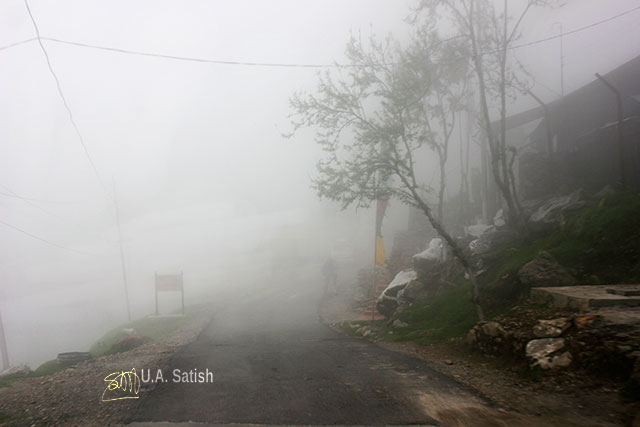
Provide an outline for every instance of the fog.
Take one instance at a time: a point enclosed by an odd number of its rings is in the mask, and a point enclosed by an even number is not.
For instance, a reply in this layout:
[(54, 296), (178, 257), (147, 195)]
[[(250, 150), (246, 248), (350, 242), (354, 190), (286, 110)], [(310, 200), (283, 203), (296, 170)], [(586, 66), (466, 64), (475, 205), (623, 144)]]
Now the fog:
[[(414, 0), (236, 1), (56, 1), (31, 0), (29, 5), (43, 37), (157, 54), (235, 62), (220, 64), (121, 53), (42, 40), (87, 151), (76, 134), (37, 40), (0, 50), (0, 307), (11, 363), (35, 366), (63, 351), (84, 350), (106, 331), (127, 321), (114, 200), (118, 205), (132, 317), (137, 318), (153, 313), (154, 273), (184, 273), (186, 305), (271, 286), (265, 279), (284, 258), (318, 270), (335, 242), (344, 238), (355, 246), (362, 267), (373, 260), (374, 218), (373, 209), (341, 210), (338, 204), (318, 199), (310, 185), (317, 161), (324, 155), (306, 129), (289, 139), (282, 136), (291, 131), (289, 99), (296, 90), (313, 91), (317, 82), (317, 67), (254, 65), (258, 63), (301, 65), (343, 63), (345, 45), (351, 32), (407, 40), (411, 31), (406, 21)], [(636, 13), (564, 38), (565, 93), (574, 90), (639, 53), (640, 39)], [(640, 4), (633, 0), (575, 0), (556, 10), (537, 10), (523, 23), (521, 45), (557, 35), (559, 22), (565, 32), (613, 16)], [(558, 38), (516, 50), (516, 55), (535, 80), (534, 91), (547, 102), (558, 98), (560, 90)], [(7, 46), (36, 36), (23, 1), (6, 0), (0, 4), (0, 46)], [(389, 250), (394, 232), (406, 228), (408, 209), (392, 200), (382, 231)], [(529, 97), (513, 100), (512, 113), (537, 105)], [(456, 188), (456, 155), (450, 165), (451, 187)], [(437, 179), (430, 166), (424, 167), (427, 182)], [(165, 300), (162, 305), (175, 308), (176, 301)], [(425, 165), (436, 161), (425, 153)]]

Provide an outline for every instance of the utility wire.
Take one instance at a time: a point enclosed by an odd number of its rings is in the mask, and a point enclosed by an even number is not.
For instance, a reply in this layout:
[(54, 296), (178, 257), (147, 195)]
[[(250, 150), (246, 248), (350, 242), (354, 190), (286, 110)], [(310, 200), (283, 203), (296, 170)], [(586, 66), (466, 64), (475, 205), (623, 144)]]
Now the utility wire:
[(53, 69), (49, 56), (43, 44), (37, 24), (34, 18), (28, 3), (28, 0), (24, 0), (27, 11), (32, 22), (36, 33), (38, 43), (42, 50), (46, 59), (47, 65), (51, 73), (55, 80), (58, 92), (68, 113), (71, 123), (78, 137), (84, 151), (84, 153), (94, 172), (105, 194), (108, 194), (104, 183), (101, 178), (99, 173), (91, 157), (87, 147), (76, 123), (73, 114), (63, 93), (58, 77)]
[(33, 41), (36, 41), (37, 39), (38, 38), (35, 37), (31, 38), (16, 42), (8, 45), (2, 46), (0, 46), (0, 51), (5, 50), (24, 44), (29, 43)]
[[(221, 60), (175, 55), (160, 54), (149, 52), (110, 47), (86, 43), (72, 41), (49, 37), (41, 37), (38, 33), (38, 37), (25, 40), (8, 45), (0, 47), (0, 51), (33, 41), (37, 40), (42, 47), (41, 39), (56, 43), (125, 54), (160, 58), (174, 60), (223, 65), (256, 66), (290, 68), (335, 68), (356, 67), (361, 66), (356, 64), (350, 65), (339, 64), (301, 63), (285, 63), (241, 61)], [(553, 40), (563, 36), (578, 33), (616, 19), (636, 11), (640, 10), (639, 6), (613, 16), (579, 28), (541, 39), (508, 47), (509, 50), (513, 50), (531, 46)], [(495, 53), (498, 51), (488, 51), (481, 54), (486, 55)]]
[(559, 38), (564, 36), (569, 35), (580, 32), (619, 18), (630, 13), (640, 10), (640, 6), (636, 7), (616, 15), (591, 24), (552, 36), (534, 41), (512, 46), (510, 49), (517, 49), (534, 45)]
[(139, 56), (154, 57), (165, 59), (224, 65), (260, 66), (267, 67), (306, 68), (319, 68), (342, 67), (353, 67), (353, 65), (327, 64), (280, 63), (262, 62), (253, 62), (239, 61), (221, 60), (193, 57), (152, 53), (148, 52), (117, 48), (103, 46), (85, 43), (76, 42), (54, 38), (46, 37), (42, 37), (43, 40), (49, 41), (57, 43), (82, 47)]
[[(74, 222), (68, 220), (34, 203), (34, 201), (44, 203), (75, 203), (73, 202), (58, 202), (35, 199), (23, 197), (19, 195), (10, 189), (0, 183), (0, 187), (9, 193), (0, 192), (0, 195), (9, 197), (13, 197), (18, 199), (39, 210), (50, 216), (55, 218), (60, 221), (64, 222), (71, 225), (79, 231), (86, 232), (84, 229)], [(100, 237), (96, 238), (112, 245), (118, 242), (110, 240)]]
[(98, 255), (92, 253), (81, 251), (68, 247), (55, 243), (43, 238), (28, 232), (22, 229), (0, 220), (0, 224), (24, 234), (32, 238), (40, 241), (57, 248), (62, 249), (73, 252), (78, 254), (99, 257)]
[(7, 197), (16, 198), (28, 202), (50, 203), (53, 204), (74, 204), (80, 202), (64, 201), (57, 201), (40, 199), (25, 197), (18, 194), (12, 191), (5, 186), (0, 184), (0, 188), (4, 188), (3, 189), (8, 192), (1, 192), (0, 190), (0, 195)]

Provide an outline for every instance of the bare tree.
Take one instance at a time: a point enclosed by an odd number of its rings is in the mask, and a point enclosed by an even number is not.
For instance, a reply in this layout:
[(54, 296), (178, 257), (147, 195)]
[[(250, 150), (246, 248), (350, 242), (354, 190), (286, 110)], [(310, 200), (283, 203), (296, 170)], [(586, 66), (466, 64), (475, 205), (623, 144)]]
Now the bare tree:
[[(509, 55), (513, 42), (518, 39), (520, 26), (527, 14), (533, 7), (560, 4), (558, 0), (524, 0), (524, 4), (515, 19), (509, 15), (508, 1), (504, 0), (502, 11), (496, 9), (492, 0), (420, 0), (418, 12), (426, 11), (428, 23), (438, 22), (444, 26), (453, 24), (458, 38), (466, 40), (471, 56), (471, 65), (476, 78), (480, 112), (480, 122), (488, 142), (493, 177), (507, 206), (509, 223), (518, 227), (526, 228), (526, 224), (517, 195), (514, 175), (512, 169), (516, 151), (507, 146), (507, 98), (527, 89), (521, 79), (524, 69), (515, 61)], [(492, 127), (491, 112), (492, 108), (497, 108), (499, 116), (499, 130)]]
[(464, 70), (459, 70), (461, 55), (456, 44), (444, 43), (433, 33), (421, 39), (424, 44), (402, 51), (389, 37), (381, 43), (372, 37), (366, 48), (359, 39), (352, 37), (347, 47), (347, 56), (352, 66), (342, 68), (333, 75), (329, 72), (320, 75), (316, 94), (297, 93), (291, 99), (293, 132), (305, 126), (316, 130), (316, 142), (326, 151), (326, 157), (318, 163), (318, 174), (312, 182), (319, 196), (342, 202), (343, 209), (350, 205), (367, 206), (379, 197), (393, 197), (422, 211), (436, 231), (450, 247), (453, 255), (462, 265), (472, 285), (473, 299), (479, 318), (484, 318), (478, 299), (478, 289), (473, 267), (467, 255), (443, 226), (441, 213), (434, 214), (429, 197), (433, 191), (418, 178), (416, 155), (423, 149), (437, 149), (442, 166), (446, 160), (446, 147), (452, 131), (457, 103), (450, 90), (457, 85), (456, 76), (464, 76)]
[(448, 160), (451, 137), (455, 128), (458, 114), (464, 103), (467, 85), (467, 67), (464, 58), (467, 54), (464, 50), (464, 46), (458, 42), (449, 40), (440, 40), (435, 31), (428, 27), (422, 27), (418, 31), (410, 47), (403, 52), (402, 59), (409, 69), (413, 71), (411, 78), (420, 79), (429, 83), (429, 92), (424, 95), (421, 101), (414, 106), (423, 117), (424, 130), (421, 137), (430, 149), (436, 153), (438, 159), (439, 177), (437, 218), (442, 224), (444, 217), (444, 205), (446, 185), (446, 165)]

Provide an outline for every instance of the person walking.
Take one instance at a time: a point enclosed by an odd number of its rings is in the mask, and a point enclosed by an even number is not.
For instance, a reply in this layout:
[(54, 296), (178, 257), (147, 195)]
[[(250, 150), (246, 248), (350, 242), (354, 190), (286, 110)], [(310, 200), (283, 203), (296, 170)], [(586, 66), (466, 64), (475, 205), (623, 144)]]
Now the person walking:
[(323, 266), (322, 270), (324, 277), (324, 295), (326, 296), (330, 291), (333, 295), (336, 293), (337, 279), (337, 267), (335, 262), (331, 256), (325, 262)]

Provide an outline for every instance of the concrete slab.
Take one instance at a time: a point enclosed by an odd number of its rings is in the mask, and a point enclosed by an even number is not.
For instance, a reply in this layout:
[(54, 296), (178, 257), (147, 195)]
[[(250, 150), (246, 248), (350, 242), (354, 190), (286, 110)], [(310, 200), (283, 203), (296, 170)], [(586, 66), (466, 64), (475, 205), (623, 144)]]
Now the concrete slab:
[(555, 307), (562, 308), (569, 308), (581, 310), (585, 310), (602, 307), (621, 306), (634, 307), (640, 306), (640, 284), (627, 284), (623, 285), (599, 285), (531, 288), (531, 299), (537, 302), (548, 304)]

